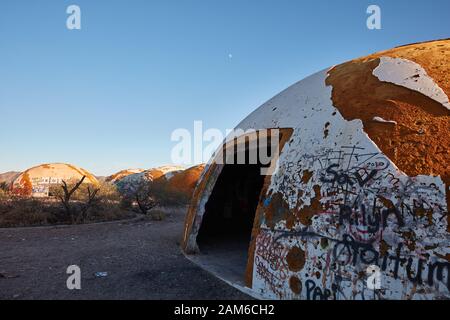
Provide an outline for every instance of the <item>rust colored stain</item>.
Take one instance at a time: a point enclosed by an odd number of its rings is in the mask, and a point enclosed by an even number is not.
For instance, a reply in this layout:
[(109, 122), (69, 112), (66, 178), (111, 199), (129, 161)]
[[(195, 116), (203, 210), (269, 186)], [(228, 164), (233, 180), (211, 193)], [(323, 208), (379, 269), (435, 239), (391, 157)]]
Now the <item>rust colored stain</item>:
[(313, 172), (306, 170), (302, 172), (304, 173), (303, 174), (301, 180), (304, 184), (307, 184), (310, 180), (313, 174)]
[(297, 277), (296, 276), (292, 276), (291, 278), (290, 276), (289, 283), (290, 289), (297, 295), (301, 293), (302, 288), (302, 284), (301, 280)]
[(416, 248), (416, 244), (415, 233), (414, 233), (410, 231), (406, 231), (408, 232), (403, 232), (402, 235), (403, 238), (406, 246), (407, 246), (410, 251), (414, 252), (414, 251)]
[(217, 165), (216, 163), (212, 163), (207, 170), (204, 175), (198, 186), (194, 190), (193, 194), (186, 216), (184, 226), (185, 233), (182, 240), (181, 244), (181, 248), (188, 253), (190, 253), (188, 247), (188, 243), (189, 235), (191, 234), (192, 230), (195, 220), (197, 209), (202, 195), (207, 185), (209, 180), (214, 172), (216, 171)]
[(30, 196), (32, 193), (32, 185), (28, 172), (26, 172), (28, 171), (24, 172), (21, 178), (20, 183), (21, 186), (15, 190), (15, 193), (19, 195), (26, 196)]
[(313, 188), (315, 192), (316, 196), (312, 199), (311, 198), (311, 203), (309, 206), (305, 206), (299, 210), (298, 209), (297, 216), (297, 217), (303, 225), (307, 226), (311, 225), (311, 220), (313, 216), (317, 214), (321, 211), (323, 210), (322, 204), (320, 203), (321, 197), (321, 189), (319, 185), (315, 185)]
[(267, 207), (265, 213), (266, 223), (270, 228), (274, 228), (277, 223), (282, 220), (287, 221), (292, 216), (293, 216), (291, 212), (287, 202), (283, 199), (283, 194), (277, 192), (271, 196), (271, 200), (269, 205)]
[(173, 192), (178, 192), (190, 197), (192, 196), (195, 187), (206, 165), (201, 165), (195, 166), (178, 173), (175, 173), (172, 178), (170, 178), (167, 182), (168, 189)]
[(422, 207), (420, 207), (414, 209), (414, 214), (418, 216), (419, 217), (427, 217), (428, 223), (430, 227), (433, 223), (433, 209), (429, 208), (430, 209), (426, 209)]
[(305, 264), (305, 253), (303, 250), (298, 247), (295, 247), (291, 248), (286, 257), (286, 260), (288, 264), (289, 270), (293, 271), (294, 272), (298, 272), (302, 270)]
[[(136, 173), (136, 172), (125, 169), (127, 170), (122, 170), (114, 174), (113, 174), (106, 179), (106, 182), (117, 181), (123, 178)], [(143, 169), (142, 172), (144, 171)]]
[(379, 250), (380, 252), (380, 256), (383, 257), (387, 255), (388, 255), (388, 253), (391, 248), (391, 246), (390, 246), (383, 240), (380, 241), (380, 246)]
[[(447, 69), (450, 59), (450, 40), (438, 41), (418, 44), (407, 47), (400, 47), (339, 65), (330, 70), (327, 85), (333, 86), (332, 95), (333, 104), (346, 120), (361, 119), (364, 125), (364, 130), (390, 160), (394, 162), (398, 168), (410, 176), (425, 175), (440, 176), (446, 185), (447, 206), (450, 207), (450, 193), (447, 189), (450, 185), (450, 152), (450, 137), (448, 133), (450, 126), (450, 111), (441, 104), (418, 92), (390, 83), (380, 81), (371, 73), (379, 64), (379, 57), (386, 56), (411, 60), (421, 65), (446, 94), (450, 97), (450, 74)], [(389, 125), (372, 121), (375, 116), (395, 121), (398, 125)], [(450, 231), (450, 216), (448, 216), (449, 226)]]

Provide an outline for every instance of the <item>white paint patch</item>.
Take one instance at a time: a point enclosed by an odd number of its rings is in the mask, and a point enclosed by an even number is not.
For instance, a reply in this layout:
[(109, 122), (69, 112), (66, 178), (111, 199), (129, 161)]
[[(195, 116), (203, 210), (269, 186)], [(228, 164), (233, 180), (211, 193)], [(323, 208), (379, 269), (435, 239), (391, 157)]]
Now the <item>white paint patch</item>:
[(384, 123), (388, 123), (397, 125), (397, 122), (395, 121), (390, 120), (386, 120), (380, 117), (377, 116), (372, 119), (372, 120), (376, 122)]
[(450, 110), (450, 104), (448, 96), (445, 93), (434, 81), (419, 64), (409, 60), (400, 58), (381, 57), (379, 66), (373, 70), (373, 75), (376, 76), (380, 81), (389, 82), (419, 92), (442, 104), (446, 108)]

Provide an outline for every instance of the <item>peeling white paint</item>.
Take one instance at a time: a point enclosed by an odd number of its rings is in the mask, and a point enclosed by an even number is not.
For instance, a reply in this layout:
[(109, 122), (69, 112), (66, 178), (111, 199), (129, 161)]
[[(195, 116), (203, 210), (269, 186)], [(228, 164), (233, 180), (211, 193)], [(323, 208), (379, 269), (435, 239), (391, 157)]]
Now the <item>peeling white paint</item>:
[(397, 125), (397, 122), (392, 120), (386, 120), (380, 117), (376, 116), (375, 118), (374, 116), (372, 120), (376, 122), (382, 123), (386, 123), (393, 124)]
[(427, 73), (422, 66), (410, 60), (399, 58), (381, 57), (379, 66), (374, 69), (373, 74), (375, 76), (381, 81), (388, 82), (419, 92), (440, 103), (446, 108), (450, 110), (450, 104), (448, 96), (445, 93), (434, 81)]

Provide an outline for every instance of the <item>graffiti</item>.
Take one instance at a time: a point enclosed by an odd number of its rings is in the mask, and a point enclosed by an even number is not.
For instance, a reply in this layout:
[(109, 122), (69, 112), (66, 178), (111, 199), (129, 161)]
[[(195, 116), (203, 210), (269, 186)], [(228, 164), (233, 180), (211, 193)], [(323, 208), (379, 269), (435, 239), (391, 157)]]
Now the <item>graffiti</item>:
[(393, 206), (386, 208), (387, 207), (377, 205), (378, 198), (374, 198), (373, 202), (371, 207), (367, 208), (365, 204), (360, 202), (358, 197), (351, 206), (344, 204), (339, 207), (339, 223), (341, 224), (348, 223), (350, 233), (360, 241), (371, 242), (375, 241), (377, 239), (381, 238), (381, 233), (388, 224), (388, 218), (392, 215), (396, 220), (396, 225), (402, 228), (405, 224), (400, 211)]
[[(448, 260), (447, 211), (445, 203), (445, 188), (440, 177), (419, 176), (409, 177), (398, 171), (384, 155), (369, 148), (356, 145), (337, 148), (322, 148), (315, 154), (296, 153), (289, 156), (295, 161), (284, 161), (269, 190), (270, 194), (279, 194), (288, 216), (291, 209), (293, 217), (287, 230), (285, 221), (281, 220), (274, 225), (268, 225), (263, 220), (261, 227), (261, 242), (256, 245), (255, 262), (263, 280), (267, 289), (279, 295), (283, 288), (292, 292), (288, 279), (295, 276), (303, 281), (301, 296), (306, 299), (317, 300), (341, 299), (402, 298), (415, 294), (422, 295), (438, 290), (447, 294), (450, 290), (450, 265)], [(286, 261), (286, 254), (293, 246), (300, 246), (307, 254), (304, 268), (298, 271), (287, 268), (283, 262), (273, 262), (277, 256)], [(378, 290), (367, 288), (365, 271), (369, 265), (379, 267), (385, 286)], [(264, 274), (263, 266), (276, 275)], [(304, 223), (306, 211), (311, 223)]]
[[(342, 240), (333, 239), (308, 230), (305, 228), (299, 231), (282, 231), (275, 241), (279, 240), (286, 237), (300, 237), (306, 239), (325, 239), (330, 242), (334, 243), (332, 251), (332, 257), (337, 266), (356, 266), (363, 265), (368, 266), (372, 265), (379, 266), (382, 272), (386, 272), (392, 266), (391, 275), (394, 279), (399, 279), (400, 266), (405, 266), (404, 269), (407, 279), (415, 284), (433, 286), (436, 280), (442, 283), (450, 290), (450, 263), (447, 261), (438, 261), (428, 262), (421, 258), (414, 258), (406, 255), (402, 256), (402, 250), (404, 247), (403, 243), (398, 244), (395, 255), (385, 254), (382, 258), (378, 250), (374, 249), (372, 245), (356, 241), (351, 235), (345, 234)], [(426, 273), (426, 281), (423, 280)], [(335, 271), (339, 269), (335, 267)]]
[(257, 240), (256, 251), (257, 258), (263, 260), (268, 263), (269, 268), (273, 271), (279, 271), (280, 277), (279, 275), (280, 280), (285, 280), (288, 276), (288, 266), (285, 258), (288, 253), (288, 249), (281, 244), (273, 240), (271, 233), (266, 233), (259, 236)]
[(326, 173), (332, 175), (331, 179), (326, 177), (327, 176), (322, 176), (319, 180), (325, 183), (336, 183), (340, 185), (348, 185), (352, 186), (357, 182), (361, 188), (362, 187), (377, 175), (378, 170), (372, 170), (368, 173), (365, 168), (361, 168), (363, 174), (361, 175), (360, 171), (356, 171), (352, 173), (352, 175), (347, 174), (344, 170), (335, 171), (334, 168), (338, 168), (340, 164), (332, 164), (326, 169)]
[(260, 278), (264, 280), (266, 284), (268, 284), (271, 291), (280, 295), (281, 295), (282, 284), (284, 283), (285, 279), (281, 279), (276, 272), (270, 268), (267, 267), (265, 261), (257, 256), (255, 259), (256, 273)]
[(328, 300), (332, 296), (332, 292), (328, 289), (326, 289), (322, 290), (319, 286), (317, 286), (315, 282), (311, 280), (307, 280), (305, 283), (306, 289), (306, 294), (307, 300)]

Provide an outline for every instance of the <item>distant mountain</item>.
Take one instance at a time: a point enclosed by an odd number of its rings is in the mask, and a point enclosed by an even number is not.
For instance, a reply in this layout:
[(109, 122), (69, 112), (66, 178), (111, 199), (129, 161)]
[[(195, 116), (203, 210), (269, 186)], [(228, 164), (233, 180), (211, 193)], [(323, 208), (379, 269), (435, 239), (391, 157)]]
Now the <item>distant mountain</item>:
[(20, 172), (10, 171), (9, 172), (3, 173), (0, 174), (0, 182), (6, 182), (7, 184), (11, 184), (15, 179), (16, 178), (20, 175)]

